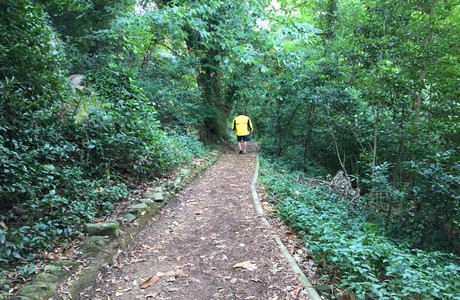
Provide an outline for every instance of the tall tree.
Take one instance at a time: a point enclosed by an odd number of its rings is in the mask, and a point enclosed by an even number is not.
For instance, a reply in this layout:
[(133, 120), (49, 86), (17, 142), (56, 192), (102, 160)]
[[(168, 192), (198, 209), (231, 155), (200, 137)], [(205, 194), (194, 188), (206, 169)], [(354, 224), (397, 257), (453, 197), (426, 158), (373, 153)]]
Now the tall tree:
[(203, 135), (211, 139), (225, 139), (227, 126), (226, 122), (235, 99), (231, 97), (232, 93), (226, 93), (229, 86), (234, 86), (232, 82), (235, 78), (233, 71), (239, 68), (242, 59), (241, 54), (252, 47), (256, 34), (255, 30), (258, 14), (262, 14), (263, 2), (255, 0), (242, 4), (231, 1), (158, 1), (159, 12), (180, 30), (187, 49), (187, 53), (195, 68), (196, 81), (201, 93), (205, 118), (202, 127)]
[[(323, 110), (330, 105), (325, 101), (320, 103), (316, 113), (332, 112), (328, 115), (335, 121), (326, 123), (335, 130), (342, 128), (343, 135), (335, 134), (338, 149), (342, 156), (337, 156), (337, 166), (343, 164), (343, 157), (354, 157), (345, 163), (358, 177), (387, 178), (387, 187), (373, 195), (372, 207), (388, 221), (394, 232), (402, 233), (417, 245), (429, 245), (423, 237), (435, 238), (434, 231), (449, 237), (447, 244), (451, 245), (459, 231), (455, 221), (458, 217), (457, 198), (454, 192), (456, 188), (448, 178), (458, 178), (458, 172), (447, 165), (447, 161), (454, 162), (458, 157), (458, 128), (458, 118), (451, 112), (458, 111), (458, 81), (450, 80), (458, 77), (458, 35), (458, 1), (313, 1), (309, 2), (288, 0), (282, 2), (291, 11), (315, 17), (317, 23), (324, 33), (324, 55), (319, 66), (334, 66), (334, 76), (324, 77), (320, 83), (323, 87), (329, 84), (345, 90), (356, 100), (352, 109), (339, 111)], [(323, 158), (335, 148), (316, 143)], [(431, 181), (424, 175), (435, 171), (447, 175), (444, 179), (435, 176)], [(379, 180), (370, 180), (363, 187), (364, 192)], [(318, 69), (326, 72), (326, 67)], [(341, 87), (340, 82), (347, 84)]]

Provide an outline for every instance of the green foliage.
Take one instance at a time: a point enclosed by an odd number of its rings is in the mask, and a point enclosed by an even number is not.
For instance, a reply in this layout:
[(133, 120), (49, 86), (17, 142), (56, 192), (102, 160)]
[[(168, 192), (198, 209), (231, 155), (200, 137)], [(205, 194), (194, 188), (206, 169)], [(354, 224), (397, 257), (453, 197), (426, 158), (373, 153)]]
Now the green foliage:
[[(69, 128), (69, 136), (77, 141), (82, 141), (83, 156), (85, 164), (93, 174), (100, 176), (109, 174), (113, 172), (138, 176), (147, 179), (163, 174), (178, 164), (202, 153), (197, 147), (191, 148), (184, 152), (184, 158), (178, 150), (177, 143), (181, 144), (186, 138), (170, 138), (159, 128), (160, 124), (156, 117), (156, 110), (153, 102), (149, 100), (137, 86), (129, 71), (124, 71), (121, 66), (112, 65), (106, 68), (100, 68), (92, 75), (87, 80), (97, 92), (101, 104), (90, 108), (87, 113), (87, 119), (80, 121)], [(194, 144), (189, 140), (190, 144)]]
[(420, 250), (412, 250), (402, 243), (398, 244), (385, 236), (385, 231), (367, 221), (368, 216), (351, 208), (348, 200), (329, 194), (327, 190), (310, 187), (297, 181), (299, 174), (281, 174), (266, 166), (263, 172), (262, 180), (267, 187), (272, 199), (277, 199), (276, 206), (281, 217), (305, 238), (306, 246), (318, 263), (335, 270), (335, 276), (341, 280), (338, 286), (342, 294), (351, 292), (361, 299), (455, 299), (460, 291), (459, 267), (455, 256), (436, 252), (427, 252)]
[(186, 135), (178, 133), (172, 133), (169, 137), (169, 146), (175, 159), (175, 166), (180, 165), (186, 162), (190, 162), (193, 158), (206, 156), (210, 149), (208, 146), (204, 146), (202, 142), (200, 142), (193, 137)]
[[(57, 190), (51, 190), (41, 198), (27, 201), (22, 207), (11, 211), (9, 215), (3, 217), (3, 221), (22, 226), (10, 230), (3, 234), (3, 241), (0, 253), (0, 261), (11, 263), (16, 260), (20, 262), (31, 261), (34, 257), (33, 253), (40, 249), (50, 249), (58, 240), (67, 239), (77, 234), (84, 223), (93, 222), (96, 217), (102, 217), (111, 211), (112, 203), (127, 196), (128, 192), (125, 185), (107, 181), (93, 181), (80, 179), (80, 181), (73, 181), (71, 186), (62, 186), (59, 195)], [(34, 211), (34, 214), (27, 213), (26, 209)]]
[[(96, 172), (101, 175), (114, 170), (121, 173), (127, 173), (147, 179), (163, 174), (179, 163), (189, 160), (193, 157), (203, 153), (197, 146), (184, 151), (184, 159), (181, 152), (177, 151), (177, 144), (187, 137), (173, 138), (167, 137), (160, 127), (154, 102), (147, 98), (134, 80), (135, 75), (122, 66), (112, 63), (106, 67), (97, 69), (85, 79), (96, 92), (100, 103), (90, 107), (87, 112), (87, 119), (81, 120), (70, 128), (73, 133), (73, 138), (78, 141), (83, 141), (85, 163), (91, 167), (91, 172)], [(189, 144), (193, 144), (190, 139)]]
[[(394, 208), (394, 206), (400, 204), (405, 197), (408, 197), (404, 193), (393, 187), (389, 177), (389, 171), (390, 165), (386, 162), (376, 166), (371, 166), (368, 176), (362, 179), (362, 182), (368, 189), (364, 198), (368, 205), (373, 207), (368, 210), (384, 216), (383, 219), (390, 221), (402, 216), (396, 216), (391, 214)], [(399, 210), (394, 210), (399, 213)]]
[(98, 56), (105, 56), (104, 52), (111, 48), (111, 44), (109, 40), (100, 38), (100, 32), (109, 29), (117, 17), (134, 9), (136, 2), (135, 0), (87, 0), (83, 1), (75, 0), (36, 0), (47, 14), (50, 21), (53, 25), (54, 29), (61, 39), (66, 42), (66, 49), (67, 57), (73, 70), (72, 73), (82, 73), (88, 65), (90, 60)]
[[(57, 1), (49, 1), (38, 6), (36, 2), (21, 0), (0, 4), (0, 28), (4, 34), (0, 38), (0, 169), (0, 219), (9, 229), (0, 231), (0, 285), (5, 290), (12, 288), (15, 280), (23, 280), (35, 271), (33, 264), (37, 255), (69, 239), (78, 237), (84, 223), (97, 221), (112, 212), (116, 202), (128, 196), (127, 182), (152, 179), (162, 175), (185, 162), (207, 153), (208, 149), (195, 139), (180, 133), (167, 134), (161, 129), (154, 104), (139, 87), (135, 70), (112, 54), (102, 51), (108, 49), (123, 49), (123, 43), (115, 43), (113, 37), (103, 33), (91, 37), (91, 30), (106, 28), (119, 10), (106, 10), (110, 6), (100, 6), (91, 11), (94, 22), (100, 21), (99, 26), (86, 24), (79, 36), (72, 26), (66, 28), (65, 21), (69, 16), (88, 13), (89, 2), (67, 2), (68, 15)], [(78, 51), (89, 51), (73, 60), (92, 64), (85, 71), (85, 91), (73, 92), (64, 75), (64, 52), (69, 53), (77, 40), (81, 43)], [(133, 1), (107, 1), (111, 6), (133, 4)], [(55, 28), (64, 36), (73, 35), (64, 44), (59, 40)], [(87, 38), (100, 41), (100, 49), (93, 42), (83, 47)], [(98, 19), (98, 13), (106, 15)]]
[[(418, 223), (418, 230), (421, 236), (428, 238), (429, 244), (426, 239), (420, 238), (416, 243), (426, 248), (433, 248), (431, 244), (433, 242), (439, 245), (454, 252), (460, 247), (458, 237), (460, 233), (460, 194), (458, 182), (460, 181), (460, 164), (456, 158), (455, 151), (447, 151), (435, 155), (418, 162), (412, 162), (408, 163), (408, 172), (414, 179), (414, 184), (412, 188), (411, 204), (417, 208), (415, 213), (413, 222)], [(443, 207), (438, 210), (431, 209), (433, 207)]]
[[(7, 4), (3, 4), (0, 10), (0, 29), (2, 33), (0, 40), (0, 104), (1, 112), (0, 127), (4, 136), (8, 137), (10, 132), (21, 132), (31, 125), (48, 122), (59, 107), (60, 101), (68, 95), (61, 69), (63, 57), (63, 46), (48, 24), (46, 16), (39, 7), (26, 0), (10, 1)], [(36, 124), (30, 124), (33, 119)], [(52, 93), (59, 92), (58, 96)]]
[(0, 141), (2, 172), (1, 206), (9, 207), (23, 200), (39, 196), (49, 188), (47, 182), (36, 184), (35, 176), (39, 176), (42, 171), (42, 166), (56, 158), (66, 160), (73, 147), (65, 143), (58, 145), (62, 139), (59, 121), (62, 100), (66, 97), (71, 98), (69, 87), (62, 76), (60, 68), (63, 58), (59, 42), (47, 22), (46, 17), (42, 10), (28, 1), (17, 1), (4, 6), (1, 12), (1, 29), (3, 33), (1, 38), (2, 52), (0, 64), (0, 87), (2, 91), (0, 95), (0, 130), (2, 134)]
[[(259, 16), (264, 8), (259, 1), (251, 1), (246, 5), (240, 5), (232, 1), (208, 1), (204, 2), (172, 1), (167, 1), (167, 5), (160, 5), (160, 9), (149, 11), (145, 14), (150, 19), (151, 32), (155, 37), (156, 45), (150, 48), (160, 49), (164, 57), (159, 57), (157, 52), (152, 55), (151, 65), (145, 64), (147, 78), (145, 86), (151, 91), (161, 82), (164, 86), (156, 93), (155, 97), (158, 101), (159, 109), (165, 111), (165, 117), (176, 118), (181, 122), (192, 120), (197, 125), (202, 137), (212, 140), (226, 138), (226, 122), (233, 104), (237, 101), (238, 86), (243, 82), (247, 85), (246, 67), (259, 64), (260, 55), (253, 49), (259, 45), (252, 45), (259, 35), (253, 29)], [(163, 71), (168, 73), (166, 78), (158, 77)], [(172, 78), (170, 87), (164, 83), (168, 78)], [(182, 117), (184, 113), (181, 108), (188, 109), (186, 116)], [(164, 64), (166, 57), (171, 61), (168, 65)], [(189, 87), (186, 92), (182, 92), (184, 87)], [(183, 100), (192, 100), (188, 104)], [(179, 110), (179, 114), (171, 113)], [(175, 68), (178, 72), (174, 75)], [(152, 65), (158, 63), (157, 67)], [(185, 74), (182, 78), (178, 76)]]
[[(52, 247), (53, 242), (72, 237), (82, 223), (108, 214), (115, 202), (127, 195), (126, 181), (155, 178), (208, 150), (185, 132), (203, 137), (226, 137), (226, 122), (231, 111), (244, 108), (254, 121), (257, 139), (265, 153), (279, 158), (278, 163), (288, 170), (301, 169), (314, 176), (335, 172), (339, 167), (353, 174), (365, 196), (358, 207), (367, 219), (367, 226), (355, 226), (358, 232), (366, 232), (366, 238), (350, 237), (354, 244), (337, 244), (328, 251), (345, 266), (339, 273), (346, 274), (350, 268), (367, 281), (360, 287), (352, 275), (344, 278), (346, 284), (373, 297), (390, 294), (389, 281), (396, 277), (398, 290), (402, 279), (391, 274), (383, 280), (381, 271), (368, 274), (343, 257), (356, 244), (368, 256), (375, 240), (408, 261), (411, 254), (374, 235), (376, 226), (415, 247), (436, 247), (458, 253), (459, 215), (458, 183), (459, 179), (458, 153), (459, 125), (458, 52), (452, 41), (459, 41), (460, 7), (457, 1), (318, 1), (280, 0), (276, 2), (248, 1), (243, 5), (234, 1), (158, 1), (110, 0), (84, 1), (7, 0), (0, 3), (0, 103), (0, 207), (4, 213), (2, 218), (12, 230), (0, 232), (0, 259), (29, 264), (29, 254)], [(73, 73), (85, 74), (85, 90), (74, 94), (65, 77)], [(341, 205), (341, 211), (323, 207), (332, 214), (354, 219), (356, 212), (347, 213)], [(397, 291), (395, 298), (420, 293), (408, 283), (409, 292)], [(419, 252), (420, 260), (412, 264), (422, 266), (425, 253)], [(385, 263), (372, 261), (368, 266), (386, 267)], [(23, 212), (31, 208), (38, 212), (31, 217)], [(27, 274), (32, 269), (25, 267), (18, 273)], [(305, 207), (299, 205), (299, 211), (308, 212)], [(433, 298), (437, 287), (431, 285)]]
[[(354, 176), (367, 202), (361, 209), (368, 210), (374, 221), (384, 225), (397, 237), (411, 242), (414, 247), (452, 251), (458, 254), (457, 202), (458, 187), (449, 181), (458, 177), (456, 162), (458, 158), (458, 83), (451, 79), (459, 77), (458, 53), (450, 46), (460, 31), (457, 13), (460, 9), (457, 1), (431, 2), (416, 2), (387, 1), (383, 3), (364, 1), (317, 1), (303, 2), (284, 0), (276, 15), (303, 22), (307, 20), (321, 29), (321, 34), (308, 37), (311, 44), (305, 44), (305, 37), (279, 35), (284, 38), (277, 45), (290, 45), (286, 47), (272, 47), (277, 51), (266, 64), (274, 74), (263, 74), (267, 88), (265, 92), (251, 100), (253, 118), (259, 121), (258, 128), (265, 153), (280, 157), (301, 170), (312, 161), (328, 169), (330, 174), (341, 168)], [(436, 176), (423, 175), (422, 169), (433, 169)], [(277, 32), (278, 27), (272, 26), (270, 31)], [(432, 180), (437, 191), (433, 193)]]
[(194, 70), (192, 65), (182, 58), (169, 55), (167, 52), (160, 52), (160, 57), (157, 64), (150, 65), (144, 69), (142, 79), (139, 83), (142, 87), (145, 94), (156, 103), (157, 115), (162, 125), (166, 128), (172, 128), (176, 130), (180, 130), (184, 128), (192, 129), (197, 128), (203, 123), (206, 115), (207, 115), (206, 108), (201, 99), (199, 90), (194, 77)]

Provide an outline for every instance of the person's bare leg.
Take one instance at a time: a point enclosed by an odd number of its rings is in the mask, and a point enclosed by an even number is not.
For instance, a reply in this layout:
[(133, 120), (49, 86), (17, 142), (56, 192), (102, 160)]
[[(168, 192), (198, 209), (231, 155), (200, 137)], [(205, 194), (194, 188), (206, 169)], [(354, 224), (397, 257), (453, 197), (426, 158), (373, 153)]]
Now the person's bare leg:
[(247, 141), (244, 141), (243, 144), (243, 153), (246, 154), (247, 150)]
[(241, 155), (243, 150), (242, 146), (242, 142), (238, 142), (238, 146), (239, 152)]

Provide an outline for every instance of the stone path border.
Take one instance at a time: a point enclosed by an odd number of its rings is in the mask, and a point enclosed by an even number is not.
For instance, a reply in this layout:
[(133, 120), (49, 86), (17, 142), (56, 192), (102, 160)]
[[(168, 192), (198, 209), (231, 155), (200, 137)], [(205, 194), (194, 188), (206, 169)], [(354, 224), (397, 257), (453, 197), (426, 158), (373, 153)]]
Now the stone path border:
[[(282, 253), (285, 257), (289, 265), (294, 273), (298, 274), (298, 280), (304, 287), (309, 296), (313, 300), (323, 300), (316, 291), (313, 286), (309, 280), (300, 268), (290, 253), (284, 245), (279, 237), (272, 230), (273, 234), (273, 238), (278, 245)], [(260, 156), (256, 155), (256, 166), (251, 186), (250, 187), (253, 200), (256, 211), (258, 215), (262, 221), (268, 228), (272, 229), (272, 227), (265, 217), (263, 209), (258, 197), (256, 189), (256, 185), (258, 177), (259, 163), (259, 157)]]

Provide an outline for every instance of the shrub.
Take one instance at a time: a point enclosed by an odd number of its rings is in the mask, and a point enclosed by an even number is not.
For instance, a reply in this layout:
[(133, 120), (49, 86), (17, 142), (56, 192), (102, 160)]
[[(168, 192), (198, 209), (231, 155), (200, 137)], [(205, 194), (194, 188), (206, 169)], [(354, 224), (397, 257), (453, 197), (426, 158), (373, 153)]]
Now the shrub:
[(367, 216), (350, 208), (349, 202), (336, 196), (321, 188), (312, 188), (307, 185), (301, 184), (296, 180), (299, 174), (280, 174), (271, 169), (263, 173), (262, 179), (272, 196), (278, 199), (277, 206), (280, 216), (304, 237), (306, 245), (313, 254), (317, 262), (332, 265), (340, 282), (337, 287), (344, 292), (351, 291), (360, 299), (455, 299), (460, 293), (460, 267), (458, 263), (458, 257), (440, 252), (429, 252), (411, 249), (405, 244), (398, 244), (387, 237), (384, 231), (367, 221)]

